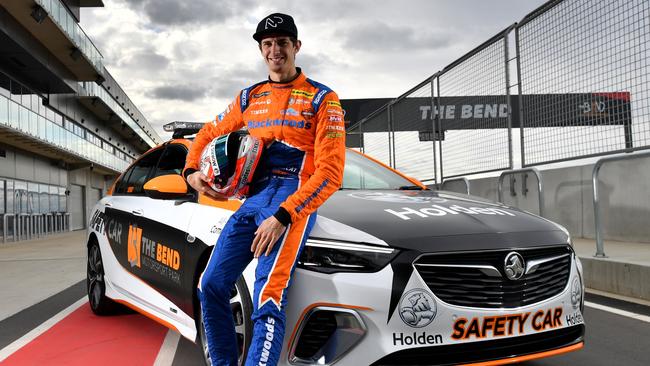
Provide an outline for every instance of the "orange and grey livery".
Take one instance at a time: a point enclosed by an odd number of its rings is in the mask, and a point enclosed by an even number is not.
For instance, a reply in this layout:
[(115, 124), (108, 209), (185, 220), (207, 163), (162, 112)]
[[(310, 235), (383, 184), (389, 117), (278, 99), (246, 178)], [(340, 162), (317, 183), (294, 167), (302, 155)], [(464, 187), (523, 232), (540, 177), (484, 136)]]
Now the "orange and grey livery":
[(198, 171), (198, 162), (202, 149), (215, 137), (244, 128), (252, 135), (261, 139), (265, 145), (265, 156), (259, 169), (267, 169), (271, 174), (297, 176), (300, 180), (299, 189), (280, 206), (290, 217), (290, 222), (295, 223), (316, 210), (340, 186), (343, 174), (345, 150), (345, 130), (341, 105), (335, 92), (323, 85), (309, 79), (300, 71), (298, 75), (292, 82), (279, 83), (268, 80), (254, 85), (241, 91), (234, 101), (214, 121), (206, 124), (196, 136), (188, 153), (184, 174), (190, 169)]

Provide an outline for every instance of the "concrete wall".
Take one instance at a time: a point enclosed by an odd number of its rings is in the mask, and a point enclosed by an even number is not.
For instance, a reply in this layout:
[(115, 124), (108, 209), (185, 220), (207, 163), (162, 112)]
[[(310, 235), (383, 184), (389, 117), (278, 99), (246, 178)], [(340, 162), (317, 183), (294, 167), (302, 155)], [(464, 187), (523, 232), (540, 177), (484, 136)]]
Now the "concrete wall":
[[(601, 223), (605, 240), (612, 240), (650, 243), (650, 157), (605, 163), (600, 170), (599, 179)], [(540, 170), (542, 176), (544, 200), (543, 206), (544, 216), (565, 226), (574, 237), (595, 238), (592, 183), (593, 164), (574, 167)], [(514, 196), (510, 195), (511, 179), (506, 176), (503, 183), (503, 202), (533, 213), (538, 214), (539, 210), (537, 181), (534, 174), (528, 174), (526, 181), (527, 194), (523, 195), (522, 184), (524, 174), (519, 173), (514, 175)], [(498, 176), (488, 178), (470, 179), (471, 194), (497, 201)], [(448, 186), (449, 190), (464, 193), (464, 184), (453, 184)]]
[(34, 155), (20, 151), (4, 145), (2, 147), (6, 152), (6, 158), (0, 158), (0, 177), (12, 178), (16, 179), (48, 184), (64, 186), (68, 185), (68, 175), (66, 171), (53, 164), (49, 161)]
[[(80, 169), (68, 171), (60, 168), (52, 162), (26, 152), (20, 151), (7, 146), (1, 146), (6, 152), (6, 157), (0, 159), (0, 179), (4, 178), (63, 186), (70, 190), (70, 185), (75, 184), (83, 187), (84, 193), (84, 197), (95, 197), (91, 189), (99, 189), (104, 194), (112, 182), (113, 176), (108, 179), (103, 175), (96, 173), (89, 168)], [(86, 199), (84, 210), (86, 218), (90, 217), (93, 208), (96, 203), (94, 199)], [(68, 207), (72, 207), (72, 202), (68, 202)]]

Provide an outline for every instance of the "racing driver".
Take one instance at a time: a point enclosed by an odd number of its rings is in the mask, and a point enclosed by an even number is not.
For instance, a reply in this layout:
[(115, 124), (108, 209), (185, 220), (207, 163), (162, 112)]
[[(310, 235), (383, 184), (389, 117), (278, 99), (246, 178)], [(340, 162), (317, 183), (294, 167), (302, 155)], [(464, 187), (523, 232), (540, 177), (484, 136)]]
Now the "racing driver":
[(213, 365), (237, 365), (238, 349), (229, 298), (234, 283), (252, 259), (257, 258), (256, 277), (253, 301), (253, 335), (245, 365), (277, 365), (285, 331), (285, 308), (287, 301), (287, 289), (297, 260), (316, 218), (315, 210), (341, 185), (345, 152), (345, 133), (342, 109), (337, 95), (326, 86), (307, 78), (300, 68), (295, 66), (295, 58), (301, 47), (293, 17), (276, 12), (261, 20), (253, 36), (270, 73), (268, 79), (242, 90), (226, 110), (204, 126), (196, 136), (188, 154), (183, 175), (193, 188), (217, 199), (226, 199), (208, 186), (208, 177), (198, 171), (199, 157), (204, 147), (215, 137), (244, 128), (252, 135), (261, 139), (265, 147), (251, 187), (251, 194), (229, 220), (223, 229), (198, 285), (198, 294), (202, 307), (210, 357)]

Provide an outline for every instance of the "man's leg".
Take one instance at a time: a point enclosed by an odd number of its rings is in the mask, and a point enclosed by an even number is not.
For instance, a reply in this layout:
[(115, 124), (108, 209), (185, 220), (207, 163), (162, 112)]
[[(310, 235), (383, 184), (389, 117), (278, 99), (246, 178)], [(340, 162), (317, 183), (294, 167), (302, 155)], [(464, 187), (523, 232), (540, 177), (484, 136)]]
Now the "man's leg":
[(250, 247), (257, 226), (254, 219), (254, 214), (246, 210), (240, 210), (234, 214), (223, 229), (204, 272), (199, 281), (198, 295), (201, 302), (209, 351), (213, 365), (237, 365), (238, 353), (238, 347), (235, 330), (235, 326), (229, 301), (232, 287), (252, 258)]
[(278, 240), (269, 256), (263, 255), (258, 258), (254, 296), (253, 300), (254, 310), (252, 318), (254, 322), (253, 337), (247, 359), (246, 365), (264, 366), (277, 364), (281, 353), (285, 329), (285, 309), (287, 298), (287, 290), (290, 285), (291, 277), (303, 246), (312, 228), (316, 218), (316, 212), (308, 217), (290, 225), (284, 235)]

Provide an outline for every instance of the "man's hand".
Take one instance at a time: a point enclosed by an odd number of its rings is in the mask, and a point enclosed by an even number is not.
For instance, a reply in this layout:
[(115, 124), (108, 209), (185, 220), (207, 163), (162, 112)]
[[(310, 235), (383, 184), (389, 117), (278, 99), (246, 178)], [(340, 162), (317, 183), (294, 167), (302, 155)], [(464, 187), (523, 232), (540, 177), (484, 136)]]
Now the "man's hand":
[(254, 252), (254, 257), (257, 258), (266, 250), (265, 255), (269, 255), (275, 244), (284, 232), (286, 228), (283, 224), (278, 221), (274, 216), (270, 216), (262, 222), (256, 231), (254, 240), (251, 247), (251, 251)]
[(228, 198), (220, 194), (212, 189), (209, 184), (209, 179), (206, 175), (199, 171), (197, 171), (187, 176), (187, 180), (188, 184), (198, 192), (202, 193), (216, 200), (227, 200)]

